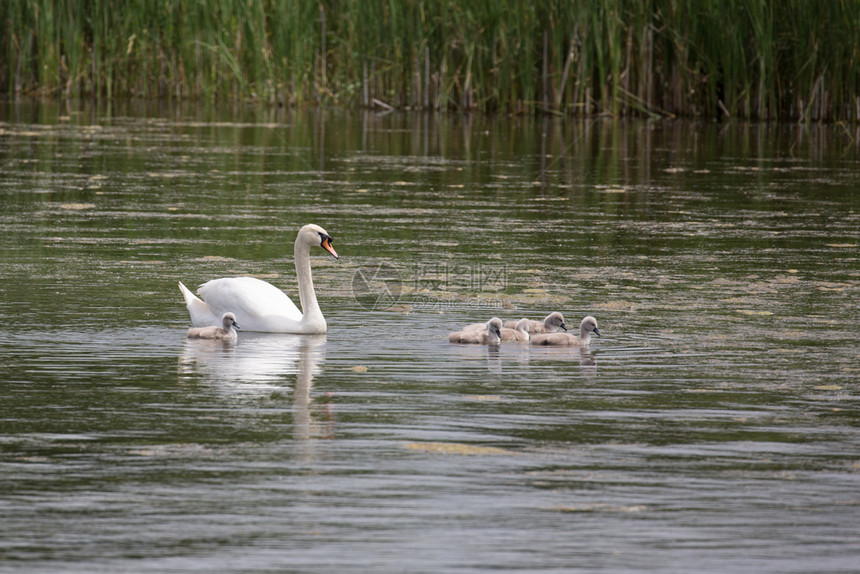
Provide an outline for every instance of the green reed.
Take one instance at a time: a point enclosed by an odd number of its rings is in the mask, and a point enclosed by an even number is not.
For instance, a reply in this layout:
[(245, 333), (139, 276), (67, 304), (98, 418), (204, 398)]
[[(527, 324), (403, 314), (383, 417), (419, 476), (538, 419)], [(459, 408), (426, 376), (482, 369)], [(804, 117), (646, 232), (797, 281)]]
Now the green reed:
[(258, 101), (287, 105), (306, 104), (493, 111), (507, 113), (542, 112), (565, 115), (738, 117), (742, 118), (857, 121), (860, 116), (860, 3), (850, 0), (520, 0), (174, 0), (23, 0), (0, 3), (0, 91), (11, 96), (128, 97)]

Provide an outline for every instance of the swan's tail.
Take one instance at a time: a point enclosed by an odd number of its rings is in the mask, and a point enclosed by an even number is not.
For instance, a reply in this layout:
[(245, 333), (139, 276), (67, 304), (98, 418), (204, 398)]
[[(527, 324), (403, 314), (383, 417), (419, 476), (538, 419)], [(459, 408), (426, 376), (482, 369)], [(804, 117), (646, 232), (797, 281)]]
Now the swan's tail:
[(183, 295), (185, 302), (190, 314), (193, 327), (202, 327), (220, 324), (220, 319), (213, 313), (205, 302), (196, 296), (180, 281), (178, 285)]

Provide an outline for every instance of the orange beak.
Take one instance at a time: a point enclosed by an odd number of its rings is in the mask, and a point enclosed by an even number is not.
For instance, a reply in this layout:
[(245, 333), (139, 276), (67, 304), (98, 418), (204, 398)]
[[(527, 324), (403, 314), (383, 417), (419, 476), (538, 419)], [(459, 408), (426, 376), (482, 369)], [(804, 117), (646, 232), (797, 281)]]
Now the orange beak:
[(335, 259), (340, 259), (337, 253), (334, 249), (332, 245), (332, 241), (331, 237), (324, 237), (321, 243), (321, 247), (331, 254)]

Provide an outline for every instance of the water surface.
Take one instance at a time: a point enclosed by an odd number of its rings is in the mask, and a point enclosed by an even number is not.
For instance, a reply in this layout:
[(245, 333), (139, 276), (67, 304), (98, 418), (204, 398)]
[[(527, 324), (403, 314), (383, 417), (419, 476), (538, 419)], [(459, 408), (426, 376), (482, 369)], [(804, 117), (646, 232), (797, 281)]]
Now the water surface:
[[(122, 571), (468, 572), (473, 571), (854, 572), (860, 556), (860, 421), (857, 353), (860, 223), (858, 150), (845, 128), (734, 124), (571, 122), (475, 117), (118, 107), (110, 108), (3, 106), (0, 127), (0, 222), (3, 406), (0, 422), (0, 556), (3, 571), (117, 572)], [(188, 319), (176, 282), (194, 286), (218, 276), (255, 274), (297, 295), (291, 248), (298, 226), (315, 221), (334, 236), (340, 262), (315, 253), (313, 275), (330, 332), (314, 337), (242, 333), (234, 346), (185, 339)], [(447, 332), (491, 316), (540, 318), (556, 309), (573, 325), (594, 314), (604, 335), (586, 351), (505, 344), (499, 349), (448, 344)]]

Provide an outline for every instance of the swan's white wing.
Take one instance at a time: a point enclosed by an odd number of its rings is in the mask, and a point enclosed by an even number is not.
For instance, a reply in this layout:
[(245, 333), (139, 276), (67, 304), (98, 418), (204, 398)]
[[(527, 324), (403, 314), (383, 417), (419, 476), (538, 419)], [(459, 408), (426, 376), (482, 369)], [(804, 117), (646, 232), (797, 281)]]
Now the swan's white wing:
[(240, 329), (251, 331), (282, 331), (287, 324), (301, 321), (302, 313), (285, 293), (267, 282), (252, 277), (238, 277), (212, 280), (202, 285), (198, 291), (214, 314), (219, 317), (226, 312), (233, 312)]

